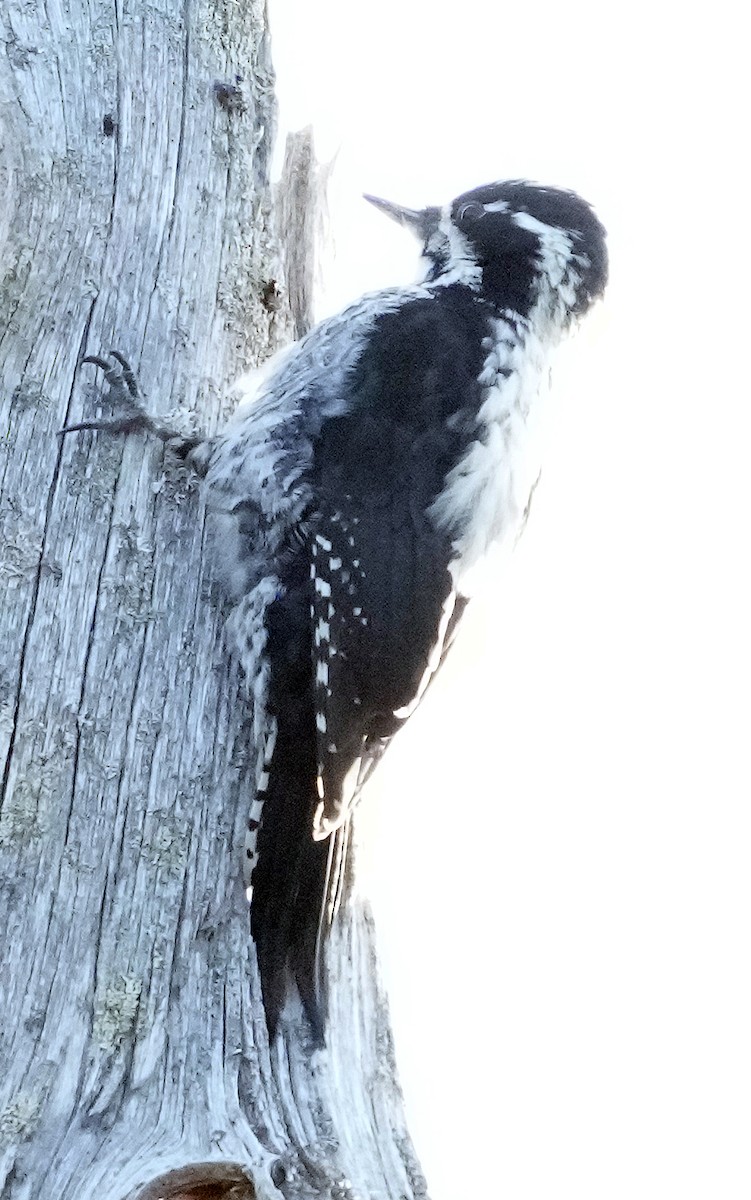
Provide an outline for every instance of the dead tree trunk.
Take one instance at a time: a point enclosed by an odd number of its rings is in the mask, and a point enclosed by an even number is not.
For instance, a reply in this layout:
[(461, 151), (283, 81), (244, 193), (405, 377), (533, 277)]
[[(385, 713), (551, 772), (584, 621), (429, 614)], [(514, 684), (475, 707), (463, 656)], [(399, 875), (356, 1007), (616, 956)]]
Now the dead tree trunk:
[(249, 800), (247, 710), (240, 681), (221, 644), (222, 613), (203, 566), (204, 527), (200, 495), (159, 446), (143, 438), (109, 439), (88, 433), (59, 442), (55, 430), (92, 409), (94, 380), (75, 369), (82, 355), (116, 347), (132, 360), (153, 411), (189, 410), (208, 431), (224, 417), (228, 382), (287, 337), (301, 310), (290, 305), (272, 231), (268, 165), (275, 117), (268, 40), (262, 0), (171, 0), (36, 4), (6, 0), (0, 18), (0, 273), (0, 432), (0, 765), (4, 769), (0, 837), (0, 993), (0, 1193), (6, 1200), (246, 1196), (417, 1197), (425, 1191), (404, 1124), (367, 908), (356, 901), (337, 929), (331, 954), (335, 980), (329, 1048), (311, 1056), (303, 1027), (268, 1049), (240, 871), (244, 822)]

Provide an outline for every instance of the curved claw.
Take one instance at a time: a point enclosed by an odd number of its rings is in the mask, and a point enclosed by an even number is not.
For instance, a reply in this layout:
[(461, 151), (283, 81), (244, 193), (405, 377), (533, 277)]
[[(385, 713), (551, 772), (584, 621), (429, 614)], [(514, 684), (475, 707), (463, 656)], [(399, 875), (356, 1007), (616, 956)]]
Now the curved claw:
[(118, 350), (113, 349), (109, 351), (110, 360), (114, 360), (116, 365), (102, 357), (97, 355), (86, 355), (81, 360), (81, 364), (88, 363), (99, 367), (103, 372), (110, 387), (122, 392), (123, 386), (126, 388), (134, 407), (140, 407), (140, 392), (135, 373), (128, 360)]
[(112, 349), (110, 352), (110, 357), (115, 359), (122, 369), (122, 377), (132, 396), (135, 398), (139, 396), (139, 388), (135, 374), (129, 362), (119, 351)]
[(84, 356), (80, 361), (79, 366), (86, 363), (90, 363), (99, 367), (106, 372), (107, 371), (112, 369), (110, 364), (104, 359), (98, 356)]
[(120, 418), (87, 420), (65, 426), (56, 432), (58, 437), (74, 432), (90, 430), (112, 433), (128, 433), (137, 432), (144, 428), (150, 430), (149, 418), (139, 414), (134, 414)]
[(87, 420), (66, 426), (58, 432), (58, 436), (63, 436), (68, 433), (86, 430), (95, 430), (112, 433), (132, 433), (143, 429), (157, 434), (165, 439), (143, 406), (134, 372), (125, 357), (113, 349), (110, 353), (110, 361), (99, 355), (89, 355), (82, 357), (80, 365), (87, 363), (94, 365), (102, 370), (110, 390), (109, 397), (124, 410), (121, 416), (107, 419)]
[[(107, 359), (99, 355), (86, 355), (80, 361), (79, 366), (85, 363), (94, 365), (103, 371), (109, 389), (108, 398), (123, 409), (122, 416), (104, 419), (91, 419), (68, 425), (57, 432), (60, 437), (72, 432), (91, 430), (109, 433), (129, 433), (144, 431), (151, 433), (165, 443), (170, 442), (175, 453), (184, 459), (206, 439), (199, 437), (187, 437), (157, 421), (149, 415), (143, 403), (136, 376), (128, 360), (119, 351), (111, 349)], [(205, 473), (205, 469), (196, 465), (199, 474)]]

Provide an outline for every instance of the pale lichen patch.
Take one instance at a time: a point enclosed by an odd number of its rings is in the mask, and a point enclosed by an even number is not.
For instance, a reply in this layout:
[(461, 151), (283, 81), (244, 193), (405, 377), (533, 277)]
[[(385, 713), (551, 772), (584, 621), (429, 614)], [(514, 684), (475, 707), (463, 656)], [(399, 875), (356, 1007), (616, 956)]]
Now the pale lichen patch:
[(122, 974), (102, 989), (95, 1000), (92, 1039), (99, 1048), (106, 1051), (114, 1051), (134, 1029), (139, 1006), (142, 987), (142, 980), (138, 977)]
[(44, 815), (46, 811), (45, 801), (47, 793), (45, 782), (42, 778), (28, 778), (16, 782), (4, 803), (0, 820), (0, 845), (4, 845), (28, 843), (41, 837), (45, 831)]
[(41, 531), (37, 522), (31, 519), (11, 502), (6, 499), (4, 508), (0, 515), (0, 577), (4, 578), (8, 586), (13, 586), (20, 581), (32, 578), (38, 568), (43, 549)]
[(180, 874), (184, 869), (187, 859), (187, 830), (173, 819), (169, 818), (159, 826), (149, 844), (146, 853), (151, 864), (156, 867), (164, 869), (174, 874)]
[(39, 1124), (42, 1105), (42, 1096), (38, 1092), (24, 1091), (19, 1091), (6, 1105), (0, 1113), (0, 1144), (10, 1145), (28, 1139), (35, 1131)]

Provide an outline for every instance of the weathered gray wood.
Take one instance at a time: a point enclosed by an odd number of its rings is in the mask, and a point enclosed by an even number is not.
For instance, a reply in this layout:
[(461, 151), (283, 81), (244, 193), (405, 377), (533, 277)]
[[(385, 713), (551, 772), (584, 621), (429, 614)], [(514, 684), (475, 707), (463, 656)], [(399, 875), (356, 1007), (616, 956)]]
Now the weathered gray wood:
[[(241, 679), (222, 648), (222, 611), (205, 569), (201, 497), (187, 473), (151, 440), (84, 434), (59, 442), (54, 431), (90, 412), (100, 397), (93, 367), (75, 374), (79, 357), (116, 346), (134, 362), (152, 411), (212, 429), (226, 412), (228, 382), (310, 319), (304, 294), (291, 306), (272, 228), (268, 165), (275, 121), (265, 8), (258, 0), (127, 0), (117, 5), (6, 0), (0, 15), (0, 433), (0, 766), (4, 770), (0, 838), (0, 1194), (8, 1200), (247, 1196), (417, 1197), (425, 1191), (404, 1124), (367, 907), (357, 900), (334, 933), (331, 1046), (311, 1058), (302, 1022), (268, 1051), (239, 860), (248, 801), (248, 712)], [(303, 182), (314, 178), (310, 162), (285, 210), (285, 231), (309, 225)], [(304, 143), (290, 147), (293, 163), (310, 152)]]

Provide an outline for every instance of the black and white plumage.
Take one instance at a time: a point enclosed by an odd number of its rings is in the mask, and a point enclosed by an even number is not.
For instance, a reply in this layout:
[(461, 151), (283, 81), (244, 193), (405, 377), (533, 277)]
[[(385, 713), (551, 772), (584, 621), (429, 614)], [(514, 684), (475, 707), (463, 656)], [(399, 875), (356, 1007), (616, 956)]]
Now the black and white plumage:
[(212, 446), (206, 482), (217, 506), (234, 517), (232, 570), (242, 572), (232, 625), (247, 675), (254, 685), (258, 756), (247, 852), (252, 890), (251, 914), (269, 1026), (274, 1031), (293, 977), (318, 1035), (322, 1035), (325, 1003), (320, 994), (318, 954), (345, 857), (349, 815), (366, 775), (418, 702), (445, 653), (470, 592), (474, 572), (493, 545), (518, 536), (540, 468), (534, 433), (541, 394), (547, 387), (550, 353), (576, 317), (584, 313), (604, 289), (607, 267), (603, 228), (588, 205), (572, 193), (508, 181), (470, 191), (445, 207), (416, 212), (373, 201), (420, 236), (426, 271), (422, 284), (370, 294), (318, 327), (273, 363), (254, 396)]
[[(238, 412), (218, 438), (182, 448), (206, 477), (210, 505), (221, 515), (218, 551), (235, 600), (230, 625), (254, 699), (255, 777), (246, 848), (252, 921), (269, 1031), (274, 1033), (293, 980), (319, 1041), (326, 1025), (319, 952), (342, 884), (352, 806), (373, 766), (419, 702), (449, 647), (482, 562), (493, 548), (520, 535), (540, 468), (536, 432), (553, 349), (571, 325), (603, 293), (607, 272), (604, 230), (588, 205), (573, 193), (512, 181), (477, 188), (444, 207), (414, 212), (375, 199), (373, 203), (416, 233), (423, 245), (424, 279), (417, 285), (372, 293), (318, 326), (258, 374)], [(144, 417), (147, 427), (165, 439), (167, 430)], [(109, 427), (131, 428), (128, 417)]]

